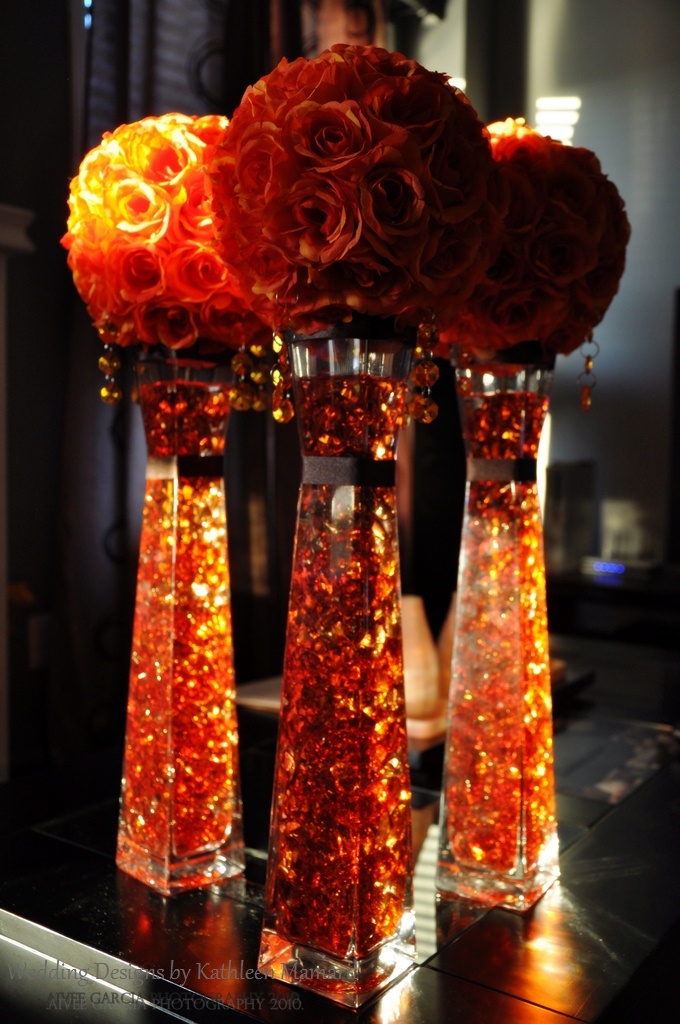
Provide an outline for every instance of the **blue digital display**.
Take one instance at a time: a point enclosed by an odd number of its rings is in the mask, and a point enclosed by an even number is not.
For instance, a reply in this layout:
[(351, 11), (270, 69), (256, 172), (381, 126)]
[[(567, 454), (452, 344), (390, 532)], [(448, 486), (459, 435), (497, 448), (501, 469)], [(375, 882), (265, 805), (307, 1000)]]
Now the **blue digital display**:
[(606, 575), (623, 575), (625, 572), (625, 564), (619, 562), (598, 560), (593, 562), (592, 567), (595, 573)]

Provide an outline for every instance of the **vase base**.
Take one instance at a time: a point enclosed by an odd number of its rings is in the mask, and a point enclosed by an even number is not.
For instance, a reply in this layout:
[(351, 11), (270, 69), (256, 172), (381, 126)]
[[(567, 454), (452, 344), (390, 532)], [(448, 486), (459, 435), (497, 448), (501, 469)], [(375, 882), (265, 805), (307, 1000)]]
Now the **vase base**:
[(499, 907), (520, 912), (530, 909), (544, 894), (560, 876), (557, 859), (550, 858), (533, 873), (522, 878), (516, 878), (456, 864), (440, 862), (437, 871), (436, 884), (438, 896), (444, 899), (451, 898), (468, 900), (473, 903), (489, 907)]
[(227, 843), (216, 850), (172, 861), (152, 856), (128, 841), (119, 839), (116, 856), (116, 866), (122, 871), (161, 894), (168, 896), (190, 889), (210, 886), (241, 875), (245, 870), (245, 855), (241, 844)]
[(397, 981), (415, 964), (415, 934), (406, 941), (397, 936), (383, 944), (370, 955), (362, 959), (354, 957), (338, 957), (321, 950), (288, 940), (265, 926), (262, 932), (258, 970), (267, 976), (312, 991), (349, 1008), (356, 1009), (377, 993)]

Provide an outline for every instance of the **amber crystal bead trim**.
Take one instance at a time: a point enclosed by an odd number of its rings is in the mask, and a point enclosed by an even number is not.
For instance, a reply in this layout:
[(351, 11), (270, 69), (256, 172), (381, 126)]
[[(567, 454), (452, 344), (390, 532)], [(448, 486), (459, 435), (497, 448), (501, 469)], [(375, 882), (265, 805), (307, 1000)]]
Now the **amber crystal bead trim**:
[[(260, 969), (290, 983), (302, 984), (346, 1005), (356, 1006), (411, 965), (415, 949), (412, 897), (411, 804), (404, 703), (401, 624), (399, 605), (399, 559), (394, 487), (304, 483), (300, 491), (288, 624)], [(394, 460), (398, 430), (407, 418), (405, 382), (359, 374), (296, 379), (296, 407), (304, 456), (331, 456)]]
[[(185, 381), (140, 383), (140, 394), (149, 456), (145, 491), (136, 596), (117, 854), (118, 867), (164, 894), (207, 884), (241, 872), (244, 865), (238, 761), (238, 742), (233, 663), (225, 492), (218, 459), (205, 457), (222, 455), (229, 404), (226, 387)], [(182, 456), (194, 456), (191, 475), (182, 475)]]
[[(537, 485), (533, 480), (512, 479), (512, 463), (523, 467), (535, 457), (548, 404), (546, 375), (539, 373), (538, 394), (528, 390), (507, 390), (507, 369), (500, 369), (500, 390), (493, 392), (492, 372), (487, 371), (485, 389), (475, 387), (482, 371), (464, 374), (459, 384), (465, 438), (469, 457), (474, 458), (475, 478), (468, 478), (459, 567), (453, 661), (441, 812), (441, 839), (437, 883), (440, 891), (522, 910), (532, 905), (558, 875), (553, 756), (552, 713), (542, 527)], [(485, 481), (482, 460), (487, 460), (490, 470)]]

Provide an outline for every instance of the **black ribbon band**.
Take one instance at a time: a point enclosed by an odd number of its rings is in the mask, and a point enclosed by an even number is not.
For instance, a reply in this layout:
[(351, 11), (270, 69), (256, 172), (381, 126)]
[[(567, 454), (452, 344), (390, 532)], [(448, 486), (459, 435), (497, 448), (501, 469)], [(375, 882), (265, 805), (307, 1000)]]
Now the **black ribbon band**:
[(339, 456), (305, 456), (302, 461), (302, 483), (319, 485), (393, 487), (396, 479), (396, 463), (392, 460), (379, 461), (366, 458)]
[(215, 479), (222, 478), (224, 474), (224, 463), (222, 455), (199, 456), (195, 455), (177, 455), (179, 456), (156, 457), (150, 459), (147, 468), (147, 477), (167, 479), (177, 477), (195, 478), (200, 477)]
[(467, 480), (473, 482), (537, 482), (537, 463), (535, 458), (503, 459), (467, 458)]

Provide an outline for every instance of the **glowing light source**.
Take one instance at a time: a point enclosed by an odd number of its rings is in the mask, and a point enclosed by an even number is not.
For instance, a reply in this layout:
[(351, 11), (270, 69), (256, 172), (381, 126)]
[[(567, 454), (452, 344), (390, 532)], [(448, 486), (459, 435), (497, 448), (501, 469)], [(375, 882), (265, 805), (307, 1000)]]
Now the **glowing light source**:
[(575, 126), (580, 118), (581, 100), (579, 96), (550, 96), (536, 99), (534, 125), (541, 133), (568, 145), (572, 143)]

